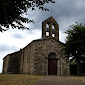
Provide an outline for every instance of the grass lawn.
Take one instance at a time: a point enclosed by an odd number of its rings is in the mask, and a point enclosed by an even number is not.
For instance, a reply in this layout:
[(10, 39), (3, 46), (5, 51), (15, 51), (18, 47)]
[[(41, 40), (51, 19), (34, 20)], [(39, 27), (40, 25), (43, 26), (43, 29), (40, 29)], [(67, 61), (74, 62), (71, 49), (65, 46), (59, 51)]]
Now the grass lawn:
[(31, 75), (17, 74), (0, 74), (0, 85), (29, 85), (41, 78), (43, 78), (43, 76), (37, 76)]
[(85, 76), (70, 76), (71, 79), (75, 79), (85, 82)]
[[(39, 79), (43, 78), (44, 76), (31, 75), (19, 74), (0, 74), (0, 85), (30, 85), (34, 82), (35, 82)], [(66, 76), (72, 79), (75, 79), (80, 80), (84, 82), (85, 82), (85, 76)]]

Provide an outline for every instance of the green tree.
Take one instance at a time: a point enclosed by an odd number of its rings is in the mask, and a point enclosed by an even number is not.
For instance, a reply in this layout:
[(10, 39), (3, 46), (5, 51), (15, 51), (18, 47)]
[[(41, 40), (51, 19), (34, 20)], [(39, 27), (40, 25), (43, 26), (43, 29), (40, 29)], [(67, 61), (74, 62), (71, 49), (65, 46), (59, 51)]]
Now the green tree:
[(80, 74), (80, 63), (81, 61), (85, 61), (85, 56), (84, 58), (85, 52), (85, 25), (79, 24), (77, 22), (75, 26), (74, 24), (70, 26), (70, 29), (69, 29), (64, 33), (68, 34), (68, 38), (67, 36), (64, 50), (67, 57), (70, 58), (71, 56), (72, 59), (70, 60), (74, 60), (75, 59), (77, 63), (77, 74)]
[[(5, 31), (9, 29), (9, 25), (10, 26), (14, 29), (14, 28), (23, 29), (28, 29), (28, 27), (26, 27), (21, 23), (26, 23), (33, 22), (33, 20), (29, 20), (29, 19), (22, 16), (22, 14), (26, 14), (28, 9), (31, 8), (32, 10), (36, 10), (35, 9), (37, 6), (38, 8), (46, 11), (47, 10), (49, 10), (45, 8), (42, 6), (46, 3), (50, 3), (48, 2), (56, 3), (51, 0), (0, 0), (0, 30), (1, 32)], [(6, 27), (7, 29), (2, 28), (2, 27)]]

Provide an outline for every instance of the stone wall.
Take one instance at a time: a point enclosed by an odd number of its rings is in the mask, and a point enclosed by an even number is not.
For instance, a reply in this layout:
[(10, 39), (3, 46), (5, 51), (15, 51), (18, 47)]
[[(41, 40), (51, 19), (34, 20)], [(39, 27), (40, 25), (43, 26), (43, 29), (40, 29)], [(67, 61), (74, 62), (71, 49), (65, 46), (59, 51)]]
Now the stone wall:
[(33, 41), (24, 48), (17, 52), (10, 54), (4, 58), (4, 62), (3, 73), (18, 73), (25, 74), (40, 75), (48, 75), (48, 55), (53, 52), (54, 53), (58, 56), (55, 57), (58, 59), (57, 62), (57, 75), (69, 75), (69, 64), (66, 59), (62, 52), (63, 44), (55, 39), (51, 38), (49, 39), (45, 39), (35, 40)]
[(30, 74), (30, 62), (31, 50), (30, 52), (31, 48), (30, 50), (31, 46), (32, 45), (29, 45), (25, 47), (22, 51), (23, 55), (22, 54), (23, 60), (23, 73), (27, 73)]
[(10, 72), (15, 73), (19, 73), (19, 69), (20, 61), (20, 51), (10, 54), (9, 63), (8, 72), (9, 72), (12, 73)]
[(19, 73), (19, 69), (20, 61), (20, 51), (13, 53), (6, 56), (4, 60), (4, 69), (3, 73), (14, 73), (12, 74), (16, 73), (15, 74), (18, 73)]
[(48, 59), (47, 59), (49, 54), (52, 52), (56, 53), (57, 56), (56, 56), (59, 60), (58, 59), (57, 70), (57, 75), (65, 75), (69, 74), (68, 70), (69, 71), (68, 61), (67, 63), (66, 59), (64, 55), (62, 55), (62, 50), (63, 46), (60, 42), (55, 40), (56, 39), (45, 39), (43, 40), (35, 40), (28, 45), (28, 46), (23, 49), (22, 48), (23, 53), (22, 57), (24, 57), (23, 62), (23, 73), (33, 74), (38, 75), (48, 75)]
[(2, 73), (7, 73), (8, 72), (8, 68), (9, 64), (8, 66), (9, 62), (9, 55), (8, 55), (4, 57), (3, 62), (3, 68)]

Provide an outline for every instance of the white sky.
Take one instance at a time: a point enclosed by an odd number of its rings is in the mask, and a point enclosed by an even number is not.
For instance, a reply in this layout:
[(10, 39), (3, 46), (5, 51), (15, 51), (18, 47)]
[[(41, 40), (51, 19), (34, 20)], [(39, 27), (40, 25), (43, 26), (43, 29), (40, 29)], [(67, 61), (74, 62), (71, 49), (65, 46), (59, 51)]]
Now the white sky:
[[(21, 30), (13, 29), (13, 30), (11, 29), (5, 32), (1, 33), (0, 34), (0, 72), (2, 72), (3, 59), (5, 55), (9, 54), (16, 51), (20, 50), (20, 48), (23, 48), (33, 40), (36, 39), (41, 38), (42, 24), (42, 22), (51, 16), (51, 12), (50, 11), (48, 12), (43, 11), (36, 9), (35, 11), (31, 11), (30, 8), (28, 11), (28, 15), (26, 17), (30, 18), (28, 19), (33, 19), (35, 23), (36, 24), (29, 23), (31, 24), (26, 24), (26, 26), (27, 26), (31, 29), (29, 30)], [(68, 29), (70, 25), (75, 24), (75, 22), (82, 23), (84, 23), (85, 25), (85, 0), (55, 0), (56, 2), (57, 3), (53, 4), (50, 3), (43, 6), (46, 7), (50, 9), (52, 9), (53, 12), (52, 13), (53, 18), (58, 22), (59, 26), (59, 39), (61, 42), (65, 42), (66, 34), (64, 33), (66, 29), (67, 30)]]

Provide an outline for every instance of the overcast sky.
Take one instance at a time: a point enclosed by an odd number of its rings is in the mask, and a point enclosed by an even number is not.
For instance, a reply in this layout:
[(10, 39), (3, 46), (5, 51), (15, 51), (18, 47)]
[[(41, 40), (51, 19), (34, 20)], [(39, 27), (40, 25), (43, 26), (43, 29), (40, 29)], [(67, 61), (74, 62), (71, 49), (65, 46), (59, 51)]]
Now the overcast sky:
[[(33, 19), (35, 23), (36, 24), (29, 23), (31, 24), (26, 24), (26, 26), (27, 26), (31, 29), (29, 30), (22, 30), (12, 29), (14, 30), (10, 29), (10, 30), (3, 33), (0, 33), (0, 72), (2, 72), (3, 60), (4, 56), (6, 56), (6, 55), (19, 50), (21, 49), (19, 48), (23, 48), (33, 40), (40, 38), (41, 38), (42, 22), (48, 18), (51, 17), (51, 11), (45, 12), (47, 11), (42, 11), (38, 9), (34, 10), (36, 11), (31, 11), (29, 8), (28, 13), (27, 17), (30, 19)], [(75, 22), (81, 23), (85, 24), (85, 0), (55, 0), (56, 2), (55, 4), (49, 3), (50, 4), (45, 4), (44, 7), (46, 7), (53, 11), (52, 14), (53, 18), (58, 22), (59, 26), (59, 39), (61, 42), (65, 42), (65, 39), (67, 35), (63, 32), (65, 32), (65, 30), (69, 29), (69, 26), (73, 24), (75, 24)]]

